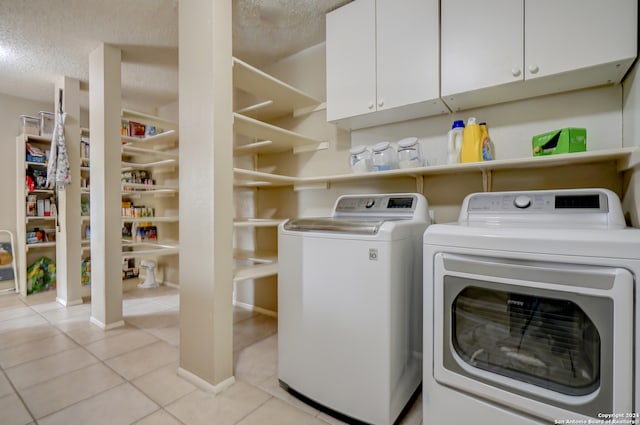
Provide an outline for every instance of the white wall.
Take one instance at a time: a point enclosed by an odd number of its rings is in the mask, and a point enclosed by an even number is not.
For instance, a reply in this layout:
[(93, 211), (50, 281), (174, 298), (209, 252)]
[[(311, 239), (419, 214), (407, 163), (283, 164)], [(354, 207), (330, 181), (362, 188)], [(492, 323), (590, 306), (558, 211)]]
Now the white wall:
[(16, 138), (21, 131), (19, 115), (30, 115), (37, 116), (40, 111), (54, 111), (54, 94), (52, 89), (50, 104), (32, 101), (3, 94), (0, 94), (0, 178), (1, 186), (0, 195), (2, 199), (0, 203), (0, 229), (8, 229), (15, 233), (16, 229), (16, 184), (24, 184), (24, 182), (16, 182)]
[[(627, 147), (640, 146), (640, 76), (638, 70), (637, 61), (623, 83), (624, 93), (623, 108), (623, 145)], [(626, 213), (628, 222), (632, 223), (634, 227), (640, 227), (640, 174), (639, 167), (635, 167), (635, 169), (626, 173), (625, 178), (627, 184), (623, 199), (623, 209)]]

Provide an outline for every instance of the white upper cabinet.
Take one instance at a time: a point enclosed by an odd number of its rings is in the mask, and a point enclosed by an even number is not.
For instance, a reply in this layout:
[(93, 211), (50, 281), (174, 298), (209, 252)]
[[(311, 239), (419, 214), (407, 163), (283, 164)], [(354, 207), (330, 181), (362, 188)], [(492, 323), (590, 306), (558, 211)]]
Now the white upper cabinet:
[(600, 83), (619, 82), (636, 56), (637, 50), (637, 0), (525, 0), (524, 22), (526, 35), (525, 68), (527, 78), (536, 78), (594, 66), (603, 65), (602, 75)]
[(524, 46), (523, 17), (524, 5), (522, 0), (442, 0), (442, 89), (443, 98), (448, 101), (447, 95), (466, 92), (474, 90), (523, 80), (522, 65), (524, 54)]
[(376, 63), (375, 40), (375, 0), (358, 0), (327, 14), (326, 19), (327, 114), (327, 120), (331, 121), (375, 111), (376, 95), (376, 75), (375, 71)]
[(457, 110), (581, 88), (620, 82), (637, 55), (637, 0), (485, 0), (481, 2), (474, 0), (441, 0), (442, 73), (442, 97), (450, 108)]
[(449, 112), (439, 97), (439, 45), (438, 0), (357, 0), (327, 14), (327, 119), (344, 127), (359, 128)]

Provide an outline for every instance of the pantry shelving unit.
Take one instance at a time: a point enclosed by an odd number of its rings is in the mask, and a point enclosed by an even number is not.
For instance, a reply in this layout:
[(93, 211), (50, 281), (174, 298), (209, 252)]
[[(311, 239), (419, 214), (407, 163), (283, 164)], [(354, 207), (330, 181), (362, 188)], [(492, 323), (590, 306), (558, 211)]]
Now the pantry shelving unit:
[[(39, 188), (29, 191), (25, 181), (27, 177), (35, 172), (41, 174), (46, 180), (47, 162), (27, 161), (27, 143), (45, 152), (50, 150), (51, 138), (28, 134), (20, 134), (16, 139), (16, 215), (17, 219), (16, 228), (16, 261), (18, 285), (20, 294), (25, 297), (28, 291), (27, 282), (27, 266), (41, 256), (45, 256), (55, 261), (56, 255), (55, 229), (56, 223), (55, 211), (50, 208), (49, 216), (45, 216), (43, 211), (38, 211), (37, 200), (51, 199), (54, 195), (54, 190)], [(30, 243), (26, 234), (37, 230), (45, 233), (46, 237), (39, 242)], [(36, 199), (36, 205), (29, 201), (30, 196)], [(44, 185), (36, 182), (36, 187)]]
[(238, 211), (233, 225), (236, 232), (236, 244), (243, 245), (241, 234), (245, 236), (250, 235), (252, 249), (235, 250), (234, 283), (268, 277), (277, 276), (277, 254), (275, 245), (265, 251), (258, 240), (257, 232), (263, 230), (273, 233), (283, 219), (271, 216), (277, 216), (277, 211), (269, 213), (266, 217), (261, 217), (257, 201), (261, 188), (292, 185), (297, 179), (256, 171), (261, 155), (268, 154), (292, 154), (327, 149), (329, 142), (292, 131), (275, 124), (279, 118), (300, 116), (314, 111), (322, 105), (321, 101), (276, 78), (234, 57), (233, 62), (233, 82), (235, 91), (235, 110), (233, 117), (235, 139), (234, 144), (234, 157), (242, 158), (253, 164), (253, 169), (234, 168), (234, 188), (238, 191), (251, 191), (253, 200), (252, 210), (254, 217), (239, 217)]
[[(122, 180), (121, 185), (121, 195), (123, 202), (144, 202), (144, 207), (154, 212), (150, 215), (128, 216), (123, 213), (122, 219), (123, 227), (129, 225), (132, 230), (131, 236), (122, 238), (122, 251), (123, 265), (133, 259), (150, 258), (158, 262), (157, 277), (159, 282), (177, 284), (178, 276), (178, 262), (177, 257), (179, 253), (178, 230), (179, 217), (178, 212), (178, 143), (179, 135), (176, 123), (151, 115), (122, 109), (122, 120), (138, 122), (142, 124), (155, 126), (158, 134), (143, 136), (121, 136), (122, 143), (121, 150), (122, 159), (121, 166), (121, 173), (136, 173), (143, 171), (151, 174), (152, 182), (133, 182)], [(137, 233), (137, 227), (149, 225), (157, 228), (157, 238), (148, 239)], [(174, 281), (166, 281), (167, 276)], [(169, 274), (166, 269), (173, 269)]]
[(80, 147), (80, 174), (81, 222), (80, 244), (81, 260), (81, 283), (83, 287), (83, 296), (90, 296), (91, 247), (90, 234), (90, 159), (90, 132), (88, 128), (81, 128)]

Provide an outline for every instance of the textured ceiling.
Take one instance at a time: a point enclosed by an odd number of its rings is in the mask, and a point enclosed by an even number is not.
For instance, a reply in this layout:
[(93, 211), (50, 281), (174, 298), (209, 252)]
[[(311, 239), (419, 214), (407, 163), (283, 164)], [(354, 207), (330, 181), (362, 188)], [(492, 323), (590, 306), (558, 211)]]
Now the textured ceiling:
[[(88, 60), (90, 52), (102, 43), (114, 44), (122, 49), (122, 85), (123, 101), (146, 109), (168, 104), (177, 100), (178, 82), (178, 0), (0, 0), (0, 92), (28, 99), (52, 102), (55, 78), (62, 75), (79, 79), (86, 90), (88, 82)], [(350, 0), (233, 0), (233, 37), (234, 55), (257, 66), (273, 62), (324, 40), (325, 13)]]

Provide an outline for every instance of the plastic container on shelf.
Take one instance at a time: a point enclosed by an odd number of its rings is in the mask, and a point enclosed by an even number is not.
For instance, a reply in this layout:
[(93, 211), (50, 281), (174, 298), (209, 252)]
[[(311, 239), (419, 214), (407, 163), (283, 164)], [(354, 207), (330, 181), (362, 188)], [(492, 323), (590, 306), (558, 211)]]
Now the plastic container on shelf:
[(55, 119), (55, 115), (51, 112), (41, 111), (39, 112), (40, 122), (40, 136), (45, 137), (52, 137), (54, 129)]
[(371, 171), (372, 166), (371, 161), (371, 154), (367, 147), (363, 145), (359, 145), (351, 148), (350, 151), (350, 167), (353, 173), (362, 173), (366, 172)]
[(463, 142), (461, 152), (461, 162), (465, 163), (482, 161), (482, 145), (483, 139), (482, 134), (482, 130), (477, 122), (475, 117), (470, 117), (464, 130)]
[(408, 137), (397, 142), (398, 146), (398, 151), (397, 155), (398, 159), (398, 168), (411, 168), (420, 167), (424, 164), (420, 148), (417, 137)]
[(40, 132), (40, 123), (39, 118), (27, 115), (20, 115), (20, 122), (21, 130), (22, 134), (39, 136)]
[(463, 120), (455, 120), (452, 125), (451, 129), (448, 133), (448, 143), (447, 147), (448, 151), (447, 162), (449, 164), (455, 164), (461, 162), (461, 152), (463, 143), (464, 129), (465, 128)]
[(397, 155), (394, 149), (389, 142), (385, 141), (376, 144), (372, 148), (372, 158), (373, 170), (378, 171), (382, 171), (389, 170), (397, 168)]

